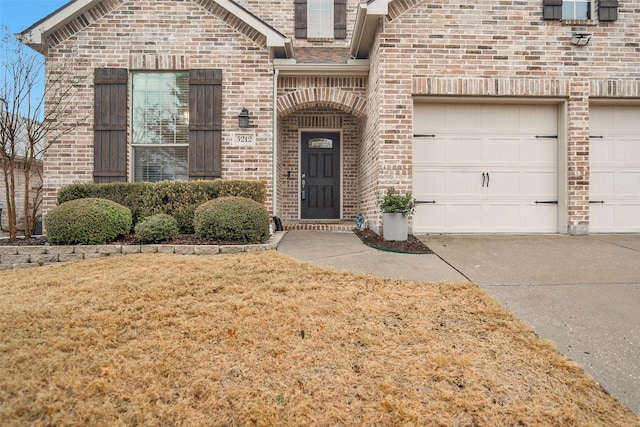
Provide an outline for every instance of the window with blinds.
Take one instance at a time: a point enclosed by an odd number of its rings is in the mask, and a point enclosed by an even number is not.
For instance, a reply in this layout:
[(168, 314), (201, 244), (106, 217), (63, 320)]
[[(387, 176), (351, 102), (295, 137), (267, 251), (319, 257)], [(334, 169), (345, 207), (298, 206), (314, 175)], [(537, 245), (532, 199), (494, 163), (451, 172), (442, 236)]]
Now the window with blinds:
[(132, 73), (132, 136), (134, 181), (187, 180), (189, 176), (188, 159), (189, 137), (189, 72), (178, 73)]
[(307, 38), (334, 38), (334, 0), (308, 0), (307, 7)]

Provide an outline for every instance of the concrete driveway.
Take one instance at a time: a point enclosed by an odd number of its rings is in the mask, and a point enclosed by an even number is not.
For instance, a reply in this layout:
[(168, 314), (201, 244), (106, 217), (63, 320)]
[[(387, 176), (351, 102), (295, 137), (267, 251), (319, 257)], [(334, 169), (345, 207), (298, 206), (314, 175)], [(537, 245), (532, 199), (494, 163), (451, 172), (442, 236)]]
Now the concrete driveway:
[(606, 390), (640, 415), (640, 235), (596, 235), (575, 237), (563, 235), (524, 236), (468, 235), (417, 236), (449, 264), (500, 301), (506, 308), (535, 329), (538, 335), (555, 343), (559, 351), (578, 363)]

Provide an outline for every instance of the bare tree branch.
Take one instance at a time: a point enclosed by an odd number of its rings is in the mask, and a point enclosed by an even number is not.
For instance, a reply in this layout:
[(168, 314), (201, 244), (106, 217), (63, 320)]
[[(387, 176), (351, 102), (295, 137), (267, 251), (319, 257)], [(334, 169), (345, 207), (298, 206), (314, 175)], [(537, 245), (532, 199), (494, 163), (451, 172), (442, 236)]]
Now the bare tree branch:
[[(0, 98), (4, 100), (0, 105), (0, 156), (5, 186), (9, 236), (12, 241), (17, 238), (18, 215), (17, 186), (21, 178), (22, 200), (25, 236), (29, 237), (33, 233), (42, 201), (42, 159), (50, 146), (85, 122), (89, 113), (78, 115), (74, 108), (74, 97), (89, 76), (79, 70), (87, 70), (71, 51), (51, 69), (45, 71), (44, 58), (21, 43), (10, 33), (6, 27), (2, 27), (2, 36), (0, 40), (2, 84), (0, 88)], [(44, 97), (37, 94), (44, 86)]]

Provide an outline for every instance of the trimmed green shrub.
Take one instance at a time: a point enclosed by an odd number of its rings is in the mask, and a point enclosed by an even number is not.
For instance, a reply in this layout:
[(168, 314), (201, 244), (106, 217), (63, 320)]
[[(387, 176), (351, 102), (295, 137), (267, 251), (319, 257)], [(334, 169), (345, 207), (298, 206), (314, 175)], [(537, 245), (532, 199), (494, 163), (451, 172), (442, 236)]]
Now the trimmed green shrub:
[(219, 179), (211, 181), (204, 180), (198, 181), (165, 181), (154, 183), (145, 182), (141, 183), (75, 184), (64, 187), (58, 193), (58, 205), (70, 200), (94, 197), (108, 199), (125, 206), (131, 210), (134, 224), (149, 216), (159, 213), (164, 213), (172, 216), (177, 220), (180, 232), (185, 234), (194, 232), (193, 218), (196, 208), (201, 204), (209, 200), (226, 196), (236, 196), (249, 198), (263, 204), (266, 197), (265, 181), (225, 180)]
[(157, 214), (144, 219), (135, 226), (135, 232), (142, 242), (158, 242), (168, 240), (180, 233), (179, 232), (178, 224), (175, 218), (166, 214)]
[(66, 202), (53, 209), (45, 216), (44, 221), (47, 232), (47, 241), (56, 244), (100, 244), (115, 240), (117, 238), (130, 232), (132, 224), (132, 218), (131, 211), (124, 206), (109, 200), (96, 198), (87, 198)]
[(199, 237), (223, 241), (262, 242), (266, 241), (269, 235), (269, 219), (267, 211), (263, 205), (253, 200), (241, 197), (223, 197), (203, 203), (197, 208), (194, 217), (195, 232)]

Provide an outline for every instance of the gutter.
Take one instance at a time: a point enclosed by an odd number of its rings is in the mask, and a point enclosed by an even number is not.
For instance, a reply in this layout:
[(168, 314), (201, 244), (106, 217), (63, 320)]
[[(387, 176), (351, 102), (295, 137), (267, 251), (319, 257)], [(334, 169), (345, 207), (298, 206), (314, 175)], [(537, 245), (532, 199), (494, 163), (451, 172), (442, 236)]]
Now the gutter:
[(278, 142), (278, 122), (277, 99), (277, 94), (279, 70), (274, 67), (273, 86), (273, 114), (272, 133), (273, 131), (272, 140), (272, 216), (278, 216), (277, 205), (277, 193), (278, 185), (277, 168), (278, 152), (277, 148)]
[(379, 20), (388, 15), (388, 10), (389, 0), (375, 0), (365, 3), (359, 3), (356, 18), (353, 35), (350, 46), (350, 57), (355, 59), (360, 58), (366, 58), (372, 44)]

